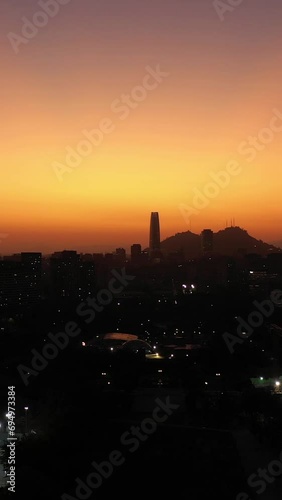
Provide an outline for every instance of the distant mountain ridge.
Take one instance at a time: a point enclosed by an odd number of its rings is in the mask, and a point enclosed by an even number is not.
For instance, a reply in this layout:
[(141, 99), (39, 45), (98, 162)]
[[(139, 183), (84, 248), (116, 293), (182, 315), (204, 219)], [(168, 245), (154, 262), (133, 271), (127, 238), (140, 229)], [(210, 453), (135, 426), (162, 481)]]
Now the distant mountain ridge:
[[(269, 253), (282, 252), (281, 248), (275, 246), (264, 242), (249, 235), (247, 231), (237, 226), (235, 227), (229, 227), (214, 233), (214, 252), (217, 254), (232, 256), (240, 254), (244, 254), (255, 253), (261, 255), (266, 255)], [(190, 231), (178, 233), (162, 241), (161, 248), (165, 253), (182, 252), (188, 258), (193, 258), (201, 255), (201, 236)]]

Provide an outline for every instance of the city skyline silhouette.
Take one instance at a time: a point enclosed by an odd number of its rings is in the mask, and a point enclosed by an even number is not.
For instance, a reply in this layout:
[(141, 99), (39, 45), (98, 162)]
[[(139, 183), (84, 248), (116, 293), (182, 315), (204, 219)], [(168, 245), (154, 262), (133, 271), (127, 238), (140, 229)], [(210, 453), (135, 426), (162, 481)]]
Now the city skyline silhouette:
[(218, 500), (282, 500), (282, 219), (281, 186), (282, 129), (281, 46), (282, 1), (261, 0), (98, 0), (1, 0), (1, 71), (0, 284), (0, 497), (34, 500), (107, 500), (120, 496), (125, 500), (153, 497), (204, 500), (214, 497)]

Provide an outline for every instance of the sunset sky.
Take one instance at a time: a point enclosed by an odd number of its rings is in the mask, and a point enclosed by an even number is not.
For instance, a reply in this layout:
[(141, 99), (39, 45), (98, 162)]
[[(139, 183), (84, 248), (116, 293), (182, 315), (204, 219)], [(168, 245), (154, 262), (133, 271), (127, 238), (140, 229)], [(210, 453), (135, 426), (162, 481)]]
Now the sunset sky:
[[(282, 89), (281, 36), (282, 2), (266, 0), (245, 0), (221, 21), (211, 0), (71, 0), (26, 43), (21, 43), (16, 54), (7, 33), (21, 35), (24, 16), (30, 20), (42, 9), (35, 0), (1, 0), (1, 113), (0, 254), (21, 251), (52, 251), (66, 248), (90, 251), (108, 250), (120, 245), (128, 249), (133, 242), (148, 246), (149, 219), (151, 210), (160, 212), (162, 238), (190, 229), (198, 233), (204, 228), (220, 230), (231, 217), (252, 235), (270, 242), (282, 239), (281, 166), (282, 156)], [(54, 161), (66, 165), (66, 147), (75, 148), (84, 139), (83, 130), (96, 129), (104, 118), (111, 120), (114, 128), (72, 172), (65, 172), (60, 182), (54, 168)], [(237, 160), (242, 170), (202, 209), (188, 220), (181, 215), (180, 206), (193, 207), (195, 189), (203, 192), (211, 179), (210, 173), (225, 170), (229, 160)], [(158, 67), (168, 74), (122, 121), (120, 113), (113, 111), (113, 103), (142, 83), (150, 68)], [(251, 162), (250, 155), (237, 152), (241, 143), (258, 134), (273, 123), (274, 109), (281, 113), (269, 143), (262, 146)]]

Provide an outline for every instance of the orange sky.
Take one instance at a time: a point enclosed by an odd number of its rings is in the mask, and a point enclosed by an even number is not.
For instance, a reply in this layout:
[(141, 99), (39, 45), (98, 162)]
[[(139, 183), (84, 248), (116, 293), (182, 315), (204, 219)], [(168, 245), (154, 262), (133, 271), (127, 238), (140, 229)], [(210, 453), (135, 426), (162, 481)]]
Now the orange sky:
[[(131, 245), (137, 242), (147, 245), (150, 211), (160, 212), (162, 238), (191, 228), (196, 233), (209, 226), (215, 231), (225, 227), (225, 220), (235, 216), (236, 223), (254, 236), (270, 241), (281, 240), (281, 183), (282, 131), (273, 133), (273, 138), (251, 161), (237, 151), (240, 144), (270, 125), (274, 108), (281, 110), (281, 121), (276, 123), (282, 130), (281, 47), (280, 23), (282, 7), (278, 2), (271, 6), (260, 0), (255, 5), (243, 4), (220, 21), (210, 2), (156, 0), (151, 7), (135, 0), (122, 0), (117, 8), (116, 2), (73, 1), (62, 7), (59, 13), (15, 54), (6, 36), (8, 32), (21, 33), (23, 15), (29, 18), (39, 10), (37, 2), (13, 0), (3, 8), (5, 43), (0, 52), (2, 65), (1, 80), (2, 101), (1, 154), (1, 215), (0, 232), (9, 235), (0, 242), (0, 253), (28, 250), (50, 251), (65, 248), (93, 251)], [(66, 147), (76, 148), (83, 137), (83, 130), (96, 129), (103, 118), (109, 118), (115, 127), (72, 172), (64, 174), (60, 183), (52, 165), (56, 162), (66, 164)], [(228, 162), (234, 159), (240, 164), (241, 172), (202, 209), (188, 220), (183, 218), (178, 206), (192, 207), (195, 189), (203, 191), (211, 180), (210, 173), (225, 169)], [(147, 73), (146, 67), (156, 68), (159, 64), (162, 71), (169, 73), (123, 120), (111, 107), (113, 102), (142, 83)]]

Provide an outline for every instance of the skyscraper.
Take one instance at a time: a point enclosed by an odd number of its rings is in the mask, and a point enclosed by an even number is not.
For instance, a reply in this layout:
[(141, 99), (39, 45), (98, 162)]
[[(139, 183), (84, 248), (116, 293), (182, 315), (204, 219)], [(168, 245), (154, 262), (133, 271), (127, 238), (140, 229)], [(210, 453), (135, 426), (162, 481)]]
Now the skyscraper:
[(65, 250), (63, 251), (54, 253), (50, 259), (50, 268), (52, 287), (52, 293), (57, 297), (66, 297), (74, 299), (79, 299), (79, 271), (80, 257), (76, 251), (69, 251)]
[(159, 216), (158, 212), (152, 212), (151, 214), (150, 227), (150, 239), (149, 243), (150, 257), (160, 257), (160, 231)]
[(123, 248), (117, 248), (115, 254), (114, 253), (114, 258), (115, 264), (119, 265), (120, 266), (124, 266), (126, 262), (126, 250)]
[(4, 258), (0, 263), (0, 308), (12, 309), (22, 307), (27, 307), (40, 301), (42, 282), (42, 275), (41, 271), (42, 263), (42, 258), (41, 253), (22, 253)]
[(141, 260), (141, 256), (142, 248), (140, 244), (133, 244), (131, 247), (131, 263), (134, 264), (140, 264)]
[(202, 252), (205, 255), (213, 252), (213, 231), (209, 229), (204, 229), (201, 234)]

